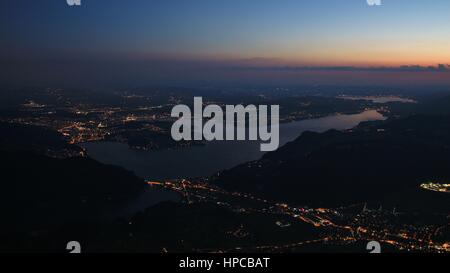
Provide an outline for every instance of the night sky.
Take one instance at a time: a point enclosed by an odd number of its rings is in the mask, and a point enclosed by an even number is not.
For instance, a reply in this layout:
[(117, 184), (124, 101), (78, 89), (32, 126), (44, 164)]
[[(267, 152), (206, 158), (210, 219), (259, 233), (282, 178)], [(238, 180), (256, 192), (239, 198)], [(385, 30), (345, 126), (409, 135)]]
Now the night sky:
[[(69, 7), (64, 0), (2, 0), (0, 4), (0, 42), (1, 80), (4, 85), (137, 85), (166, 84), (170, 85), (226, 83), (285, 84), (398, 84), (413, 82), (438, 84), (450, 83), (448, 72), (431, 70), (409, 71), (386, 69), (373, 71), (356, 69), (372, 67), (397, 67), (403, 65), (435, 66), (450, 63), (450, 0), (382, 0), (383, 6), (369, 7), (365, 0), (226, 0), (222, 1), (200, 0), (82, 0), (82, 7)], [(283, 66), (302, 67), (322, 67), (320, 71), (307, 69), (289, 70), (276, 69)], [(353, 67), (350, 71), (335, 67)]]

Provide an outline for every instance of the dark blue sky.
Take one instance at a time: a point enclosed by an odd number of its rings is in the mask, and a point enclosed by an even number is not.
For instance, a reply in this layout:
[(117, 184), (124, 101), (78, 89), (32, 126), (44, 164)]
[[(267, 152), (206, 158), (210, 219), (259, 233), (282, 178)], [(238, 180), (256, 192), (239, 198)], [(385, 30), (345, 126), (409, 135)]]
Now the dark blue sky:
[[(240, 65), (260, 65), (357, 66), (396, 66), (406, 64), (435, 65), (439, 63), (450, 63), (450, 0), (384, 0), (381, 7), (369, 7), (365, 0), (135, 0), (82, 0), (82, 7), (69, 7), (64, 0), (1, 0), (0, 5), (0, 59), (11, 66), (6, 73), (17, 80), (21, 77), (30, 82), (37, 78), (47, 83), (50, 73), (65, 71), (76, 76), (83, 70), (90, 69), (115, 71), (114, 75), (126, 79), (120, 72), (126, 66), (131, 81), (139, 79), (144, 82), (151, 78), (169, 80), (169, 73), (177, 74), (202, 68), (225, 67)], [(99, 77), (108, 78), (107, 73), (99, 73)], [(224, 74), (219, 77), (225, 81), (228, 75)]]

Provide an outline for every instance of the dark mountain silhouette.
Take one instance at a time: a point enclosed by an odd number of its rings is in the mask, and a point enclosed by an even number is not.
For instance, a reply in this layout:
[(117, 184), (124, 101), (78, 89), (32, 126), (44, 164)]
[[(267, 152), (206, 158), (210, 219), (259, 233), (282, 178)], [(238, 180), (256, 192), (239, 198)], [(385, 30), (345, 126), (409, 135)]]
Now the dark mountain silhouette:
[(402, 119), (389, 121), (382, 123), (368, 123), (354, 130), (342, 132), (333, 130), (321, 134), (308, 132), (302, 134), (299, 138), (276, 151), (267, 154), (260, 160), (241, 165), (221, 173), (214, 178), (214, 182), (228, 189), (250, 192), (278, 200), (317, 206), (321, 205), (334, 206), (358, 202), (386, 203), (393, 206), (399, 206), (403, 209), (416, 209), (447, 210), (450, 203), (450, 195), (442, 195), (425, 192), (419, 188), (419, 184), (432, 180), (443, 182), (450, 182), (450, 120), (450, 116), (432, 116), (418, 115)]
[[(0, 214), (3, 220), (0, 226), (0, 240), (2, 244), (1, 249), (15, 250), (40, 249), (39, 243), (34, 247), (30, 242), (37, 242), (41, 238), (51, 239), (53, 233), (62, 226), (72, 222), (91, 221), (98, 224), (112, 210), (141, 193), (145, 186), (144, 181), (130, 172), (118, 167), (105, 165), (89, 158), (81, 157), (74, 157), (63, 159), (55, 158), (44, 155), (48, 149), (56, 151), (61, 148), (74, 149), (60, 140), (59, 135), (52, 132), (34, 127), (1, 125), (0, 144), (0, 164), (1, 168), (0, 199)], [(24, 135), (25, 132), (40, 132), (36, 135)], [(24, 246), (18, 243), (24, 241)]]
[(21, 151), (32, 151), (38, 154), (47, 155), (53, 157), (62, 157), (80, 156), (82, 152), (81, 148), (77, 146), (68, 144), (61, 134), (52, 130), (37, 126), (16, 124), (17, 123), (6, 123), (0, 122), (0, 150)]
[(281, 229), (275, 224), (276, 221), (286, 219), (281, 216), (256, 213), (240, 214), (214, 204), (202, 203), (192, 204), (165, 202), (149, 208), (143, 212), (137, 214), (129, 220), (120, 220), (109, 223), (85, 223), (81, 222), (68, 224), (53, 232), (49, 240), (41, 239), (35, 249), (49, 251), (62, 252), (61, 246), (67, 244), (67, 238), (77, 238), (82, 242), (89, 242), (84, 245), (84, 252), (107, 252), (156, 253), (161, 252), (165, 249), (171, 253), (178, 252), (205, 252), (220, 249), (231, 251), (237, 246), (244, 248), (254, 249), (254, 245), (267, 244), (281, 244), (296, 241), (302, 241), (315, 238), (320, 234), (313, 226), (300, 221), (291, 222), (291, 226)]

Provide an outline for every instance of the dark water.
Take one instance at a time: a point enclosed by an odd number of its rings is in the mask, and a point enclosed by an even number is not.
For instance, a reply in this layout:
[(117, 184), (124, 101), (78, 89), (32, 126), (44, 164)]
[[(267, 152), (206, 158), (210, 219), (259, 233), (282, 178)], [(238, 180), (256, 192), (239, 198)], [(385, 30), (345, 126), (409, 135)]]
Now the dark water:
[(137, 213), (137, 212), (142, 211), (161, 202), (171, 201), (174, 202), (178, 202), (181, 200), (181, 196), (174, 192), (159, 188), (151, 187), (149, 186), (136, 198), (128, 203), (123, 205), (119, 208), (107, 214), (106, 217), (111, 219), (123, 217), (123, 218), (127, 218), (131, 217)]
[[(218, 171), (230, 168), (245, 162), (258, 159), (264, 154), (260, 150), (260, 143), (256, 141), (218, 141), (211, 142), (204, 146), (199, 146), (182, 149), (159, 151), (140, 151), (129, 149), (127, 145), (114, 142), (105, 142), (87, 143), (83, 145), (87, 150), (90, 156), (99, 161), (108, 164), (118, 165), (135, 172), (139, 176), (151, 180), (156, 180), (189, 177), (204, 176), (213, 174)], [(382, 115), (372, 109), (359, 114), (349, 115), (338, 115), (315, 119), (299, 121), (280, 125), (280, 146), (299, 137), (303, 131), (308, 131), (322, 132), (331, 129), (348, 129), (354, 127), (363, 121), (376, 120), (385, 119)]]

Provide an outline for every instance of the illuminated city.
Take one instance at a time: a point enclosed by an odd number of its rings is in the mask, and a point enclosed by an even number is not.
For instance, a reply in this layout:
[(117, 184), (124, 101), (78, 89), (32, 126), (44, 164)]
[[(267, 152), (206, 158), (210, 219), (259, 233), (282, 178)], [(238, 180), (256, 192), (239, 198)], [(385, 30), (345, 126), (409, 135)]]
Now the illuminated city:
[[(426, 225), (419, 227), (401, 223), (404, 214), (395, 210), (389, 211), (381, 209), (368, 209), (366, 204), (357, 204), (334, 209), (324, 208), (294, 207), (287, 204), (270, 202), (271, 201), (255, 197), (250, 194), (235, 192), (229, 192), (204, 182), (194, 182), (182, 179), (173, 181), (160, 182), (150, 181), (146, 183), (152, 187), (161, 187), (179, 193), (187, 204), (204, 203), (213, 203), (241, 214), (254, 213), (287, 216), (293, 221), (302, 221), (319, 230), (321, 235), (318, 239), (299, 242), (294, 242), (283, 245), (256, 245), (252, 247), (245, 247), (237, 246), (232, 249), (202, 249), (198, 252), (279, 252), (294, 251), (302, 246), (310, 244), (341, 245), (350, 244), (359, 241), (369, 241), (374, 240), (385, 243), (400, 251), (450, 253), (450, 242), (440, 242), (433, 239), (449, 227), (443, 226)], [(243, 230), (237, 230), (232, 233), (236, 236), (243, 236)], [(277, 223), (282, 228), (290, 225)]]
[(431, 183), (425, 183), (420, 185), (420, 187), (426, 190), (443, 193), (450, 193), (450, 184), (442, 184), (430, 182)]

